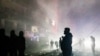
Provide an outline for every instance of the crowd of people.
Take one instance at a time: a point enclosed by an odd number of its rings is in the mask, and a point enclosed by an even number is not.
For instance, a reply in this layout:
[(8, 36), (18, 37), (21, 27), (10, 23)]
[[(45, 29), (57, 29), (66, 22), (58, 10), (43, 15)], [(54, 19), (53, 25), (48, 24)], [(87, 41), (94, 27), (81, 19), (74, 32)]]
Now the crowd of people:
[(5, 29), (3, 28), (1, 29), (0, 30), (0, 56), (24, 56), (25, 46), (25, 41), (24, 32), (22, 31), (19, 32), (19, 36), (16, 35), (14, 30), (11, 30), (10, 32), (10, 36), (7, 36), (5, 33)]
[[(14, 30), (11, 30), (10, 32), (10, 36), (8, 36), (5, 34), (5, 30), (6, 29), (2, 28), (0, 30), (0, 56), (25, 56), (24, 51), (25, 53), (25, 41), (24, 32), (22, 31), (19, 32), (19, 36), (17, 36)], [(73, 36), (71, 32), (70, 33), (70, 28), (65, 28), (64, 32), (64, 36), (63, 36), (60, 38), (59, 43), (56, 41), (55, 44), (58, 49), (59, 45), (57, 44), (60, 44), (60, 48), (62, 52), (62, 55), (65, 56), (73, 56), (72, 51), (72, 38)], [(92, 49), (94, 56), (95, 54), (95, 39), (92, 35), (91, 38), (91, 39), (93, 43), (92, 45)], [(52, 47), (54, 43), (52, 40), (51, 43), (51, 47)]]

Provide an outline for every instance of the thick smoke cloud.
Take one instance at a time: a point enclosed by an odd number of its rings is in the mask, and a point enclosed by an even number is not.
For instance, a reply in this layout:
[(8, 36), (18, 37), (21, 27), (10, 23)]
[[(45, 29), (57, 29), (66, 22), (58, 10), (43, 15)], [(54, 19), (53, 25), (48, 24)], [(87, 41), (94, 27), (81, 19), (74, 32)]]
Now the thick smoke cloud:
[[(58, 18), (59, 24), (58, 23), (59, 27), (57, 27), (62, 29), (67, 26), (71, 27), (74, 32), (77, 30), (79, 30), (79, 32), (84, 32), (85, 30), (83, 29), (87, 28), (88, 31), (88, 27), (90, 32), (95, 28), (96, 28), (96, 25), (97, 27), (100, 21), (99, 19), (100, 15), (100, 1), (98, 0), (12, 0), (14, 1), (9, 0), (5, 1), (7, 0), (1, 0), (1, 5), (3, 5), (2, 8), (6, 8), (6, 7), (9, 9), (5, 10), (0, 8), (0, 9), (2, 12), (1, 14), (3, 15), (2, 18), (8, 16), (6, 17), (10, 17), (10, 16), (16, 19), (16, 20), (19, 19), (29, 21), (29, 23), (31, 23), (37, 25), (37, 24), (41, 25), (41, 22), (42, 23), (44, 22), (46, 18), (51, 19), (51, 20), (55, 18)], [(89, 27), (87, 26), (91, 26), (91, 30)], [(43, 25), (45, 24), (42, 24), (42, 26)]]
[[(67, 24), (74, 26), (71, 28), (75, 30), (74, 31), (76, 30), (80, 32), (77, 33), (81, 33), (83, 35), (87, 35), (93, 31), (93, 30), (96, 31), (94, 30), (96, 27), (96, 25), (97, 27), (100, 21), (99, 20), (100, 15), (99, 17), (100, 13), (99, 14), (100, 10), (99, 12), (100, 6), (100, 1), (98, 0), (73, 0), (69, 3), (71, 4), (68, 4), (69, 1), (67, 0), (63, 0), (61, 6), (60, 4), (61, 8), (61, 17), (63, 20), (63, 21), (67, 22), (69, 19), (69, 22), (72, 22)], [(86, 30), (87, 28), (88, 32)]]
[(75, 19), (80, 18), (84, 18), (84, 19), (88, 17), (97, 17), (95, 16), (99, 17), (96, 15), (99, 15), (100, 3), (100, 1), (98, 0), (89, 0), (91, 1), (87, 0), (73, 0), (71, 3), (70, 8), (69, 6), (70, 10), (70, 12), (69, 10), (68, 16), (72, 18), (77, 18)]
[[(58, 8), (57, 7), (59, 14), (58, 12), (59, 17), (58, 15), (59, 20), (58, 18), (59, 22), (59, 28), (63, 29), (64, 27), (68, 26), (72, 28), (72, 31), (75, 33), (78, 29), (78, 33), (81, 33), (81, 35), (86, 35), (90, 34), (93, 30), (96, 31), (94, 30), (98, 25), (100, 21), (99, 20), (100, 15), (99, 17), (100, 13), (99, 14), (100, 10), (99, 12), (100, 8), (100, 1), (98, 0), (57, 0)], [(39, 17), (43, 16), (43, 18), (46, 18), (47, 17), (51, 19), (54, 18), (55, 12), (54, 14), (55, 10), (55, 5), (54, 7), (55, 3), (56, 0), (37, 0), (37, 2), (39, 6), (38, 10), (35, 11), (36, 13), (33, 12), (33, 14), (38, 15), (39, 13), (41, 16)], [(89, 30), (87, 31), (89, 32), (84, 32), (86, 31), (85, 29)], [(34, 18), (39, 18), (39, 20), (41, 19), (37, 16), (37, 17)], [(43, 12), (43, 13), (40, 13), (40, 11)], [(37, 12), (38, 14), (36, 14)], [(42, 14), (44, 13), (44, 15)]]

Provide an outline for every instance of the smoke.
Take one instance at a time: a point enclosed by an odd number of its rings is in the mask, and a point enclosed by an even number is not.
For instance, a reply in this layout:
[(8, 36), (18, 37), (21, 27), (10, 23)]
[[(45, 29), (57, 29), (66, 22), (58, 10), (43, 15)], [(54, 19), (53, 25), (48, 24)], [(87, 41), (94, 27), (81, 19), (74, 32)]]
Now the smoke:
[[(74, 31), (75, 36), (77, 31), (77, 35), (81, 34), (79, 35), (85, 35), (85, 36), (91, 33), (93, 30), (96, 31), (95, 29), (97, 25), (98, 27), (99, 21), (100, 23), (99, 19), (100, 15), (99, 17), (100, 13), (99, 14), (100, 10), (99, 12), (100, 5), (100, 1), (98, 0), (71, 0), (69, 4), (68, 5), (69, 0), (62, 0), (64, 1), (60, 2), (60, 6), (61, 14), (60, 14), (62, 22), (64, 22), (62, 25), (68, 26), (71, 27), (73, 33)], [(65, 26), (61, 26), (63, 27)], [(87, 31), (89, 32), (86, 32)]]
[[(57, 16), (59, 19), (58, 18), (59, 22), (59, 27), (62, 32), (64, 28), (65, 27), (70, 27), (73, 33), (76, 35), (79, 35), (79, 33), (85, 37), (88, 37), (86, 36), (91, 35), (91, 32), (96, 31), (97, 33), (97, 30), (95, 30), (96, 27), (99, 28), (97, 27), (100, 21), (99, 20), (100, 15), (99, 11), (100, 7), (100, 1), (98, 0), (37, 0), (38, 6), (39, 4), (39, 9), (43, 11), (44, 13), (45, 11), (44, 18), (54, 19), (56, 16), (57, 15), (55, 11), (56, 11), (57, 8), (58, 12), (57, 10), (58, 16)], [(58, 7), (55, 6), (55, 4), (58, 4)], [(57, 3), (54, 1), (58, 1)], [(38, 12), (40, 13), (41, 12), (37, 11)], [(41, 14), (43, 14), (42, 12)], [(77, 34), (76, 33), (77, 31)]]

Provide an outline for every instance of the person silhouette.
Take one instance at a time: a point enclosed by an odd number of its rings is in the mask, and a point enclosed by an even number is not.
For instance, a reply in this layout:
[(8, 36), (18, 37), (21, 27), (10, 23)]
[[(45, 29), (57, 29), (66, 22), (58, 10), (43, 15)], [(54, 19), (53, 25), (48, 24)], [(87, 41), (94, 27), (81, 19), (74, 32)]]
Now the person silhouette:
[(11, 30), (10, 35), (10, 56), (17, 56), (17, 37), (18, 39), (17, 35), (16, 35), (14, 30)]
[(59, 48), (59, 44), (58, 41), (55, 41), (55, 45), (57, 49)]
[(25, 41), (24, 32), (22, 31), (19, 32), (19, 36), (18, 40), (19, 41), (18, 44), (19, 42), (18, 47), (19, 56), (26, 56), (24, 55), (25, 49)]
[(91, 40), (92, 44), (91, 46), (93, 54), (95, 56), (95, 37), (91, 36)]
[(5, 29), (3, 28), (1, 29), (0, 30), (0, 38), (1, 36), (0, 43), (0, 56), (7, 56), (9, 48), (9, 37), (5, 35)]
[(60, 46), (62, 51), (63, 56), (72, 56), (72, 45), (71, 47), (72, 43), (72, 38), (73, 36), (71, 32), (70, 34), (70, 28), (65, 28), (64, 33), (65, 36), (62, 36), (59, 41), (60, 42)]
[(51, 48), (53, 48), (54, 42), (55, 41), (51, 40), (50, 43)]

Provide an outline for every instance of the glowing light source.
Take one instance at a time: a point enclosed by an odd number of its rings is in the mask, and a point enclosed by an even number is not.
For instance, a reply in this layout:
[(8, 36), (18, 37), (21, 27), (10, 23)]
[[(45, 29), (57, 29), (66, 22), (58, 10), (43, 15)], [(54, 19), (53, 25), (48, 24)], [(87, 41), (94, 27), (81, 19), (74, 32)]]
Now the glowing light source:
[(38, 28), (36, 26), (32, 26), (32, 28), (31, 28), (33, 33), (36, 32), (38, 32)]
[(55, 26), (56, 24), (55, 20), (52, 20), (52, 25)]
[(84, 44), (86, 48), (91, 48), (92, 43), (90, 38), (86, 38), (88, 39), (85, 39)]

